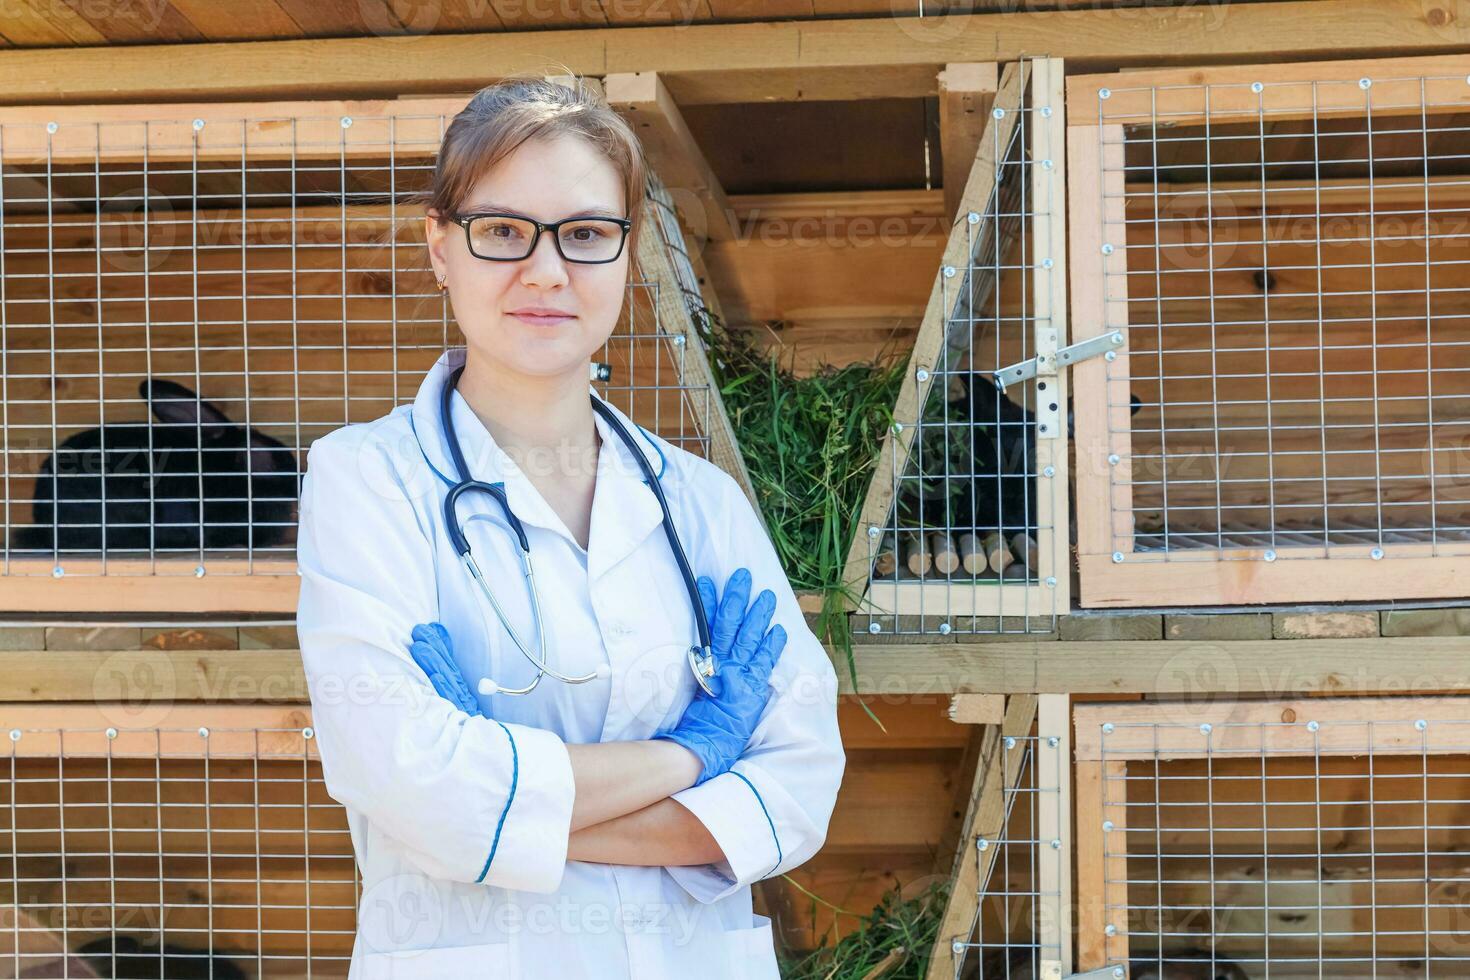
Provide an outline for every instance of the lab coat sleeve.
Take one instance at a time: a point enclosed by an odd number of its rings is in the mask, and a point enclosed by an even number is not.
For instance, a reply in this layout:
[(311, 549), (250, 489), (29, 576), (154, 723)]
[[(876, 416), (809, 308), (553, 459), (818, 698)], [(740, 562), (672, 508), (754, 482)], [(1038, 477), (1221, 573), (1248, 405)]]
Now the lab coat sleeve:
[(727, 538), (715, 569), (696, 569), (696, 574), (709, 574), (721, 590), (730, 573), (742, 566), (751, 569), (753, 595), (768, 587), (778, 598), (772, 623), (783, 626), (788, 640), (771, 678), (772, 694), (745, 750), (729, 771), (672, 796), (701, 820), (724, 852), (725, 861), (697, 866), (666, 866), (670, 876), (698, 902), (712, 903), (753, 882), (784, 873), (808, 861), (823, 844), (845, 766), (836, 710), (837, 676), (824, 647), (807, 625), (794, 593), (754, 509), (734, 480), (721, 471)]
[(300, 587), (297, 626), (326, 786), (332, 796), (402, 846), (403, 857), (430, 877), (545, 893), (558, 889), (565, 867), (575, 788), (566, 744), (553, 732), (466, 714), (438, 695), (408, 652), (413, 625), (439, 619), (434, 553), (427, 520), (414, 509), (415, 495), (435, 494), (439, 486), (406, 484), (381, 445), (366, 436), (366, 424), (339, 430), (312, 445), (301, 499), (298, 544)]

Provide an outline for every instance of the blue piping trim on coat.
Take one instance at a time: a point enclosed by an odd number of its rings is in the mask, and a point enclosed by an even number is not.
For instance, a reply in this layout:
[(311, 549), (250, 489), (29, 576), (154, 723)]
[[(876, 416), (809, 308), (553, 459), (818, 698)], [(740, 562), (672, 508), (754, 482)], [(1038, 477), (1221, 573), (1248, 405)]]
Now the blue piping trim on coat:
[(511, 786), (507, 802), (498, 822), (489, 855), (482, 870), (477, 878), (476, 883), (482, 882), (487, 875), (496, 852), (504, 823), (515, 796), (518, 783), (518, 754), (513, 737), (509, 729), (502, 723), (496, 720), (497, 724), (505, 731), (511, 747), (513, 765)]
[(778, 858), (776, 863), (771, 870), (765, 873), (762, 878), (767, 877), (779, 867), (784, 858), (780, 842), (772, 819), (760, 794), (748, 778), (732, 768), (729, 772), (745, 782), (755, 796), (769, 824), (773, 838), (777, 846)]

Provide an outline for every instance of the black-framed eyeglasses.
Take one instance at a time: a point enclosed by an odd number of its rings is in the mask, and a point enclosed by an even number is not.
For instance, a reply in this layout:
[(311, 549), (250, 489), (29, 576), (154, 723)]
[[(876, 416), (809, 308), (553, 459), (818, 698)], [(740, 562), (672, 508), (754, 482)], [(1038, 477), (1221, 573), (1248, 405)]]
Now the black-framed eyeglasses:
[(450, 219), (465, 229), (469, 252), (479, 258), (494, 261), (519, 261), (531, 255), (543, 231), (551, 231), (558, 252), (568, 263), (599, 264), (615, 261), (620, 255), (632, 223), (630, 219), (607, 217), (571, 217), (547, 224), (522, 215), (506, 212), (473, 212), (452, 215)]

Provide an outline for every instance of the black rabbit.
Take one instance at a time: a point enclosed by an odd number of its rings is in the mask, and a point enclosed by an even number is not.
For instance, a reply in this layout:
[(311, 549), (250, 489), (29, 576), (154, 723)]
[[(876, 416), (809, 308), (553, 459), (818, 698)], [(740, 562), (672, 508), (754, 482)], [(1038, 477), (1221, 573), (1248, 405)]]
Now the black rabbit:
[(12, 549), (99, 551), (105, 546), (109, 551), (263, 547), (281, 543), (293, 528), (298, 489), (297, 463), (294, 454), (277, 440), (232, 422), (223, 412), (182, 385), (155, 377), (139, 383), (140, 396), (149, 402), (158, 422), (112, 423), (73, 434), (47, 458), (36, 481), (33, 508), (34, 526), (19, 528)]
[(104, 976), (120, 980), (128, 978), (168, 978), (172, 980), (190, 980), (194, 978), (212, 978), (216, 980), (245, 980), (246, 974), (237, 964), (225, 956), (206, 950), (168, 944), (161, 946), (143, 944), (131, 936), (120, 935), (99, 938), (82, 946), (76, 951)]
[[(936, 438), (922, 451), (924, 524), (959, 529), (973, 526), (981, 531), (1001, 530), (1007, 538), (1017, 532), (1034, 530), (1038, 525), (1036, 497), (1036, 418), (1032, 411), (1012, 401), (985, 373), (960, 372), (953, 375), (947, 405), (925, 423), (925, 429), (947, 438), (968, 431), (968, 445), (944, 447)], [(918, 520), (919, 495), (910, 489), (902, 503), (903, 516)], [(1066, 413), (1068, 438), (1072, 435), (1073, 419), (1070, 401)], [(1131, 395), (1131, 412), (1137, 414), (1141, 404), (1137, 395)]]

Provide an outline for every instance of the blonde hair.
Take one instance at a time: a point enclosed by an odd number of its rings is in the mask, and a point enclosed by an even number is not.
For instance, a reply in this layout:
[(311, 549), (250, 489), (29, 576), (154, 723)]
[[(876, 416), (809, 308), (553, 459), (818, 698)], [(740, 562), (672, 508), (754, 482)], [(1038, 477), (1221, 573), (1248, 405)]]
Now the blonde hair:
[(624, 184), (626, 217), (632, 221), (626, 249), (635, 256), (646, 195), (647, 163), (639, 140), (628, 123), (578, 77), (572, 86), (538, 76), (508, 77), (480, 89), (450, 123), (443, 138), (428, 190), (412, 197), (435, 211), (441, 225), (462, 207), (480, 177), (528, 140), (579, 136), (611, 162)]

